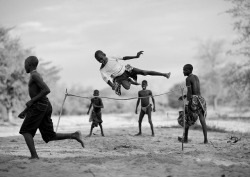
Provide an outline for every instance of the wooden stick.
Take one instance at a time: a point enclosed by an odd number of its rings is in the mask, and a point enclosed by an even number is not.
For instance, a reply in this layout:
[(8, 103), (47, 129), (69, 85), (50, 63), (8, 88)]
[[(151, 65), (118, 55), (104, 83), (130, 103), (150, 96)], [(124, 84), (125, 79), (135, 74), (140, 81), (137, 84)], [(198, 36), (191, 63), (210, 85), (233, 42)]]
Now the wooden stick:
[(184, 149), (184, 145), (185, 131), (185, 105), (184, 92), (183, 94), (184, 90), (184, 87), (181, 87), (182, 96), (183, 104), (183, 110), (184, 108), (183, 113), (183, 128), (184, 128), (182, 140), (182, 152)]
[(56, 129), (56, 133), (57, 132), (60, 120), (62, 113), (64, 104), (68, 95), (67, 90), (66, 88), (65, 96), (61, 107), (58, 121)]

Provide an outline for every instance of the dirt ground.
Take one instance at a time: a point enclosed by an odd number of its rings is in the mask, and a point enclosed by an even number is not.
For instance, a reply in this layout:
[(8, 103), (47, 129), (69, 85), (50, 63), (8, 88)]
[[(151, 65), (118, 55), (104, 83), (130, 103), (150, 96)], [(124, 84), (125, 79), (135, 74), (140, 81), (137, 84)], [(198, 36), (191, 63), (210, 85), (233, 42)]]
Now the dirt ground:
[[(209, 176), (249, 176), (250, 172), (250, 136), (245, 134), (236, 134), (213, 132), (208, 132), (209, 144), (203, 144), (203, 135), (201, 130), (190, 130), (190, 136), (191, 142), (184, 144), (184, 151), (182, 151), (181, 143), (177, 141), (177, 137), (182, 134), (182, 129), (176, 128), (155, 128), (156, 136), (151, 138), (149, 127), (144, 127), (142, 136), (137, 137), (133, 136), (138, 131), (136, 126), (129, 128), (106, 128), (105, 133), (106, 137), (101, 137), (98, 128), (94, 131), (96, 134), (89, 138), (83, 138), (85, 145), (85, 149), (81, 148), (80, 144), (73, 140), (65, 140), (54, 142), (44, 143), (39, 133), (35, 137), (35, 142), (40, 160), (28, 160), (30, 154), (22, 136), (14, 136), (0, 137), (0, 177), (26, 177), (30, 176), (43, 177), (60, 177), (64, 176), (79, 177), (104, 177), (141, 176), (145, 177), (150, 176), (160, 177), (175, 176), (190, 176), (194, 177)], [(237, 136), (240, 140), (235, 143), (229, 140), (231, 136)], [(82, 132), (85, 137), (88, 133), (88, 128)]]

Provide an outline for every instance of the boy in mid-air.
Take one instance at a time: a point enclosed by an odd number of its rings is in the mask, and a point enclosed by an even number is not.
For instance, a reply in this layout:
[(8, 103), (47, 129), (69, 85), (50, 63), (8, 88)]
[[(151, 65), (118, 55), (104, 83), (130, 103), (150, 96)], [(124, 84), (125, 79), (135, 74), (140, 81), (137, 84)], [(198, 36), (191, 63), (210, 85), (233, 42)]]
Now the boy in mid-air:
[(100, 50), (99, 50), (95, 52), (95, 56), (96, 60), (102, 64), (100, 68), (100, 70), (103, 80), (115, 91), (117, 95), (121, 95), (121, 85), (127, 90), (129, 90), (131, 85), (131, 84), (136, 85), (141, 85), (137, 83), (137, 75), (141, 75), (146, 76), (146, 75), (157, 76), (162, 76), (168, 78), (169, 78), (171, 73), (162, 73), (154, 71), (140, 70), (142, 69), (135, 68), (130, 65), (125, 65), (125, 66), (120, 63), (119, 64), (119, 60), (128, 60), (136, 58), (139, 58), (142, 53), (143, 55), (143, 51), (138, 52), (136, 56), (127, 56), (119, 58), (117, 57), (107, 57), (105, 53)]
[(55, 133), (53, 129), (53, 123), (51, 117), (52, 111), (52, 107), (49, 100), (46, 95), (50, 94), (50, 89), (44, 81), (40, 74), (36, 70), (39, 62), (36, 56), (29, 56), (25, 61), (25, 67), (26, 73), (30, 73), (30, 77), (28, 85), (28, 90), (31, 100), (26, 103), (26, 109), (18, 115), (19, 118), (24, 119), (19, 133), (23, 135), (27, 145), (31, 154), (31, 159), (39, 159), (35, 148), (34, 141), (34, 137), (36, 133), (37, 129), (39, 129), (43, 140), (47, 143), (50, 141), (53, 141), (67, 139), (74, 139), (80, 143), (83, 148), (84, 144), (81, 138), (81, 132), (77, 131), (74, 133)]
[(92, 132), (94, 127), (98, 127), (99, 124), (100, 127), (102, 136), (104, 136), (102, 125), (102, 117), (101, 108), (104, 108), (102, 100), (99, 96), (99, 92), (98, 90), (94, 90), (93, 96), (95, 97), (91, 99), (91, 103), (88, 110), (87, 114), (89, 114), (89, 112), (92, 106), (93, 106), (93, 109), (90, 116), (90, 121), (92, 121), (91, 129), (90, 130), (90, 134), (86, 137), (90, 137), (92, 134)]
[(147, 114), (148, 116), (148, 121), (150, 125), (152, 133), (152, 136), (154, 136), (154, 130), (152, 121), (151, 117), (152, 109), (152, 104), (150, 104), (150, 97), (152, 98), (153, 106), (153, 110), (155, 113), (155, 101), (151, 90), (147, 90), (147, 82), (148, 81), (144, 80), (142, 82), (142, 90), (138, 92), (138, 97), (139, 97), (137, 101), (135, 113), (137, 114), (137, 109), (140, 102), (141, 100), (141, 109), (139, 117), (139, 133), (134, 136), (138, 136), (142, 134), (141, 129), (141, 125), (144, 115)]
[[(188, 104), (188, 112), (189, 110), (192, 114), (190, 115), (194, 117), (199, 117), (200, 122), (202, 126), (204, 138), (204, 144), (208, 143), (207, 136), (207, 128), (205, 119), (207, 112), (205, 99), (201, 96), (200, 88), (200, 84), (199, 79), (197, 76), (192, 73), (193, 69), (193, 66), (190, 64), (186, 64), (183, 68), (183, 72), (184, 76), (187, 76), (186, 80), (187, 94), (188, 95), (184, 95), (184, 98), (187, 98)], [(186, 123), (184, 135), (184, 139), (180, 137), (178, 137), (178, 140), (185, 143), (188, 143), (188, 135), (189, 127)], [(181, 100), (183, 99), (182, 96), (178, 99)]]

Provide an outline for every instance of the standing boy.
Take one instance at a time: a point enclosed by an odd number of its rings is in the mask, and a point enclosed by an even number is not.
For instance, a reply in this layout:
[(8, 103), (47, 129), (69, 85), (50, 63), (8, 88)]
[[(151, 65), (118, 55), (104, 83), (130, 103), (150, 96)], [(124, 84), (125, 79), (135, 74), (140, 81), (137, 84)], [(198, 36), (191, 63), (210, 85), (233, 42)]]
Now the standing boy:
[(26, 109), (21, 113), (20, 113), (18, 117), (25, 118), (20, 129), (19, 133), (23, 135), (25, 139), (27, 145), (31, 154), (31, 159), (39, 159), (35, 148), (34, 141), (34, 137), (36, 133), (37, 129), (39, 129), (43, 140), (47, 143), (50, 141), (60, 140), (67, 139), (74, 139), (80, 143), (83, 148), (84, 144), (81, 138), (81, 132), (77, 131), (74, 133), (55, 133), (53, 127), (53, 123), (51, 117), (52, 111), (52, 107), (49, 100), (47, 96), (50, 92), (49, 88), (41, 76), (36, 70), (39, 62), (36, 56), (29, 56), (25, 61), (25, 66), (26, 73), (30, 73), (30, 77), (28, 85), (28, 89), (31, 100), (26, 103)]
[(153, 110), (155, 113), (155, 101), (151, 90), (147, 90), (147, 82), (148, 81), (144, 80), (142, 82), (142, 90), (138, 92), (138, 97), (139, 97), (137, 101), (135, 113), (137, 114), (137, 109), (140, 102), (141, 100), (141, 109), (139, 117), (139, 133), (134, 136), (138, 136), (142, 134), (141, 129), (141, 125), (144, 115), (147, 114), (148, 116), (148, 121), (150, 125), (152, 133), (152, 136), (154, 136), (154, 130), (152, 121), (151, 116), (152, 108), (152, 104), (150, 104), (150, 100), (149, 97), (153, 98), (152, 99), (153, 105)]
[(98, 90), (94, 90), (93, 96), (95, 97), (91, 99), (91, 103), (89, 107), (89, 109), (87, 113), (88, 115), (89, 113), (89, 112), (92, 106), (93, 106), (93, 109), (90, 116), (90, 121), (92, 121), (91, 129), (90, 130), (90, 134), (86, 137), (90, 137), (92, 134), (92, 132), (94, 127), (98, 127), (99, 124), (101, 131), (101, 135), (104, 136), (102, 125), (102, 117), (101, 108), (104, 108), (102, 100), (99, 96), (99, 92)]
[(95, 56), (96, 60), (102, 64), (100, 68), (100, 70), (103, 80), (115, 91), (117, 95), (121, 95), (121, 85), (127, 90), (129, 90), (131, 85), (131, 84), (136, 85), (141, 85), (137, 83), (137, 75), (142, 75), (147, 76), (145, 75), (158, 76), (162, 76), (168, 78), (169, 78), (171, 73), (162, 73), (154, 71), (148, 71), (135, 68), (129, 65), (124, 66), (117, 61), (120, 60), (128, 60), (136, 58), (139, 58), (142, 53), (143, 55), (143, 51), (138, 52), (136, 56), (128, 56), (117, 58), (119, 57), (107, 57), (105, 53), (100, 50), (99, 50), (95, 52)]
[[(206, 108), (206, 103), (205, 99), (201, 96), (200, 88), (200, 84), (199, 79), (196, 75), (192, 74), (193, 68), (194, 67), (190, 64), (186, 64), (183, 68), (183, 72), (184, 76), (187, 76), (186, 80), (187, 94), (188, 95), (184, 95), (184, 99), (186, 96), (188, 103), (188, 111), (192, 112), (193, 114), (193, 116), (198, 116), (201, 124), (202, 126), (204, 137), (204, 142), (205, 144), (208, 143), (207, 136), (207, 130), (205, 118), (207, 113)], [(188, 141), (188, 133), (189, 127), (186, 123), (184, 135), (184, 140), (180, 137), (178, 137), (178, 140), (187, 143)], [(178, 99), (181, 100), (182, 100), (182, 96)]]

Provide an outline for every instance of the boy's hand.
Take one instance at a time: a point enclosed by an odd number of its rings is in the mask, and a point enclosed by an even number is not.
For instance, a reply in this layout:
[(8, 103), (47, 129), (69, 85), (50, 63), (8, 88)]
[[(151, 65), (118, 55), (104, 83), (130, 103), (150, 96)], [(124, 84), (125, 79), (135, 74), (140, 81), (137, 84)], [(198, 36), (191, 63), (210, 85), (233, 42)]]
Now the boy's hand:
[(141, 54), (143, 54), (144, 51), (141, 51), (137, 53), (137, 57), (139, 58)]
[(22, 112), (17, 116), (21, 119), (24, 119), (26, 115), (26, 112), (22, 111), (24, 112)]
[(153, 108), (153, 112), (157, 111), (156, 110), (154, 106)]
[(113, 91), (114, 89), (115, 91), (115, 84), (112, 83), (111, 87)]
[(89, 112), (87, 112), (87, 115), (89, 115)]
[(137, 114), (137, 108), (135, 111), (135, 114)]
[(33, 103), (33, 101), (31, 100), (27, 102), (26, 105), (28, 107), (30, 107)]

